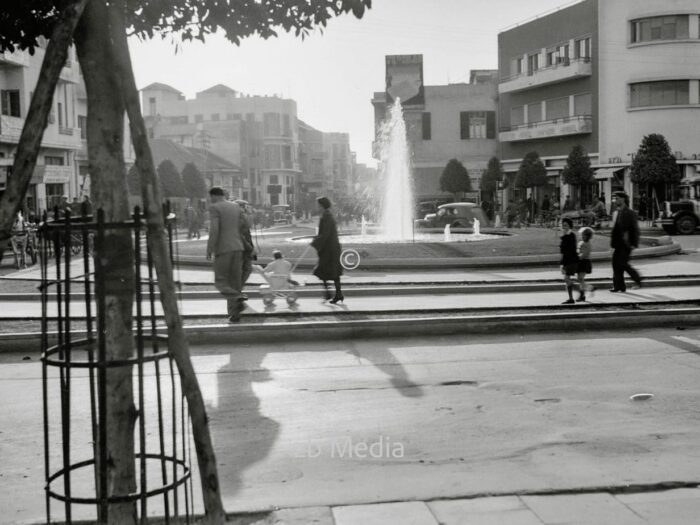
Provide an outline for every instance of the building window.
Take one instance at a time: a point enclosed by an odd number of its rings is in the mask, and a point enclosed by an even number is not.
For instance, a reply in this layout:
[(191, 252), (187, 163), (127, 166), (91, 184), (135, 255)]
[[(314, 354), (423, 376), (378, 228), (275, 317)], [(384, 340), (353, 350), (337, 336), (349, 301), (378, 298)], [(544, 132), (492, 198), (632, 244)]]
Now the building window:
[(280, 147), (277, 145), (265, 145), (264, 152), (265, 150), (265, 165), (266, 169), (281, 169)]
[(538, 69), (539, 54), (533, 54), (528, 56), (528, 75), (533, 75)]
[(422, 140), (431, 140), (431, 112), (422, 112)]
[(631, 39), (632, 43), (636, 43), (663, 40), (668, 40), (689, 39), (689, 15), (678, 15), (676, 16), (660, 16), (641, 19), (632, 21)]
[(239, 113), (228, 113), (227, 116), (227, 120), (241, 120), (241, 114)]
[(590, 93), (585, 93), (581, 94), (574, 95), (574, 115), (580, 116), (583, 115), (588, 116), (592, 114), (592, 99)]
[(279, 182), (278, 175), (274, 174), (269, 176), (269, 182), (271, 185), (275, 185), (279, 184)]
[(45, 155), (44, 158), (44, 164), (48, 166), (61, 166), (65, 165), (65, 160), (64, 156), (57, 156)]
[(517, 126), (521, 125), (525, 123), (524, 114), (524, 106), (517, 106), (511, 108), (511, 117), (510, 121), (512, 126)]
[(516, 74), (518, 74), (519, 75), (523, 73), (523, 58), (518, 58), (516, 61)]
[(575, 41), (575, 57), (581, 59), (590, 59), (591, 53), (591, 41), (590, 37), (586, 37)]
[(569, 115), (569, 96), (554, 99), (546, 100), (546, 120), (553, 120), (568, 117)]
[(542, 102), (536, 102), (527, 105), (527, 116), (528, 114), (527, 122), (530, 123), (538, 122), (542, 120)]
[(220, 119), (220, 115), (219, 113), (215, 113), (211, 115), (211, 120), (214, 121), (219, 121)]
[(2, 114), (9, 116), (20, 117), (20, 101), (19, 90), (2, 90), (0, 93), (2, 110)]
[(545, 65), (546, 67), (550, 67), (556, 64), (556, 51), (554, 50), (549, 50), (546, 52), (545, 59)]
[(63, 127), (64, 125), (64, 120), (63, 107), (62, 103), (58, 102), (57, 105), (58, 121), (59, 127)]
[(286, 169), (293, 169), (292, 162), (292, 147), (289, 145), (283, 145), (282, 148), (282, 153), (283, 167)]
[(201, 114), (195, 114), (195, 123), (199, 123), (203, 122), (203, 115)]
[(565, 65), (568, 65), (570, 56), (569, 48), (569, 44), (564, 44), (559, 46), (558, 50), (557, 63)]
[(273, 136), (277, 137), (281, 136), (280, 119), (280, 113), (264, 113), (263, 119), (264, 133), (265, 136)]
[(82, 115), (78, 115), (78, 126), (80, 130), (80, 135), (81, 139), (85, 140), (87, 137), (87, 117)]
[(149, 115), (151, 116), (155, 116), (156, 114), (156, 98), (154, 97), (149, 97)]
[(479, 112), (460, 112), (460, 137), (462, 140), (471, 139), (495, 139), (495, 111), (481, 111)]
[(290, 124), (290, 116), (287, 114), (283, 114), (283, 135), (286, 136), (291, 136), (292, 132)]
[(630, 107), (668, 106), (675, 105), (685, 105), (689, 104), (689, 86), (690, 84), (688, 80), (670, 80), (666, 81), (660, 81), (636, 83), (630, 85)]
[(45, 186), (46, 195), (47, 199), (47, 209), (52, 209), (60, 204), (62, 196), (64, 195), (64, 184), (47, 183)]

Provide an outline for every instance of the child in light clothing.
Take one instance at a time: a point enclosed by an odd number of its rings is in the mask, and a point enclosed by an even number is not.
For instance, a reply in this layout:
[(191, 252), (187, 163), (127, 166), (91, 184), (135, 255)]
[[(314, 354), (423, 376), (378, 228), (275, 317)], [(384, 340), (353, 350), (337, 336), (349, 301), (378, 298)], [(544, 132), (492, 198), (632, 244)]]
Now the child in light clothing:
[(586, 275), (592, 273), (591, 253), (592, 249), (591, 242), (593, 235), (593, 230), (589, 227), (584, 227), (579, 231), (581, 239), (578, 243), (577, 248), (579, 259), (577, 270), (579, 286), (579, 296), (576, 301), (581, 302), (586, 301), (585, 291), (589, 291), (592, 295), (595, 288), (591, 285), (587, 285), (585, 281)]
[(289, 282), (292, 269), (292, 263), (283, 258), (282, 253), (278, 250), (274, 250), (273, 253), (274, 260), (267, 264), (267, 265), (263, 271), (265, 276), (273, 289), (284, 289), (289, 287), (290, 282)]

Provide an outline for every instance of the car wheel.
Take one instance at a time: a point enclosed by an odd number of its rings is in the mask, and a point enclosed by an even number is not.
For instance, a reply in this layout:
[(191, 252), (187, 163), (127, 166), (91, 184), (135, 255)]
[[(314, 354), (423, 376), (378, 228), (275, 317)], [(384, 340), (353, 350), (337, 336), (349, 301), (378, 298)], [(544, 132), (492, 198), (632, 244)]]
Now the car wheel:
[(691, 216), (687, 215), (677, 219), (675, 225), (677, 230), (679, 234), (684, 235), (688, 235), (693, 234), (697, 226), (697, 222), (695, 218)]

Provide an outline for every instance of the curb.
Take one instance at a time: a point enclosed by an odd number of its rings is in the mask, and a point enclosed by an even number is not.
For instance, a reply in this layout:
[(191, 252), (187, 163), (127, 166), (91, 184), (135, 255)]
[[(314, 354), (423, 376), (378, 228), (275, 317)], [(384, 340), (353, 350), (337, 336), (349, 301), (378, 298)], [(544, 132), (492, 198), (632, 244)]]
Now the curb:
[[(444, 282), (427, 283), (423, 282), (407, 282), (386, 284), (378, 283), (347, 283), (343, 285), (344, 290), (351, 291), (354, 297), (368, 297), (378, 295), (398, 296), (427, 294), (436, 295), (455, 295), (459, 294), (532, 292), (560, 290), (563, 282), (560, 278), (535, 281), (500, 281), (486, 282), (482, 281)], [(700, 286), (700, 275), (690, 276), (654, 277), (644, 278), (643, 283), (644, 288), (651, 288), (669, 286)], [(189, 291), (176, 291), (177, 301), (198, 300), (217, 300), (222, 298), (221, 294), (212, 287), (212, 290)], [(0, 293), (0, 304), (4, 301), (40, 301), (42, 295), (38, 292)], [(294, 289), (298, 297), (315, 297), (322, 291), (321, 284), (313, 283)], [(610, 286), (611, 280), (607, 278), (586, 279), (588, 284), (596, 285), (596, 289), (602, 289)], [(244, 291), (249, 297), (260, 298), (263, 294), (257, 286), (248, 286)], [(79, 293), (71, 293), (72, 300), (81, 301), (85, 298)], [(57, 296), (53, 293), (49, 295), (49, 301), (54, 301)], [(13, 317), (0, 317), (0, 321), (13, 319)], [(160, 293), (155, 291), (155, 298), (159, 301)], [(64, 300), (67, 294), (63, 294)]]
[[(541, 255), (507, 256), (477, 257), (451, 257), (428, 259), (416, 259), (388, 258), (376, 259), (364, 258), (361, 263), (361, 269), (424, 269), (447, 268), (472, 268), (495, 267), (504, 268), (511, 267), (558, 266), (560, 262), (560, 256), (556, 254)], [(672, 255), (682, 251), (680, 244), (674, 243), (635, 249), (631, 255), (632, 259), (652, 258)], [(196, 267), (212, 267), (212, 262), (198, 256), (180, 256), (178, 262), (179, 268)], [(610, 261), (612, 257), (612, 251), (605, 252), (594, 252), (590, 258), (594, 261)], [(297, 263), (296, 268), (313, 268), (316, 263), (315, 259), (302, 259)], [(265, 264), (272, 259), (262, 257), (258, 260), (258, 264)]]
[[(508, 313), (507, 317), (499, 313), (460, 315), (448, 317), (435, 312), (430, 315), (416, 312), (411, 317), (385, 319), (338, 320), (336, 316), (324, 321), (303, 321), (269, 322), (258, 324), (218, 324), (183, 327), (188, 339), (196, 344), (231, 344), (276, 342), (293, 340), (297, 341), (334, 340), (411, 336), (502, 333), (505, 328), (520, 333), (639, 328), (657, 328), (671, 326), (695, 327), (700, 325), (700, 307), (666, 307), (643, 310), (637, 309), (632, 305), (630, 310), (585, 311), (579, 308), (571, 308), (564, 311)], [(41, 342), (41, 333), (0, 333), (0, 352), (38, 352)], [(73, 331), (76, 341), (85, 337), (86, 331)], [(55, 334), (49, 334), (49, 345), (56, 345)], [(166, 336), (166, 328), (158, 328), (158, 333)]]

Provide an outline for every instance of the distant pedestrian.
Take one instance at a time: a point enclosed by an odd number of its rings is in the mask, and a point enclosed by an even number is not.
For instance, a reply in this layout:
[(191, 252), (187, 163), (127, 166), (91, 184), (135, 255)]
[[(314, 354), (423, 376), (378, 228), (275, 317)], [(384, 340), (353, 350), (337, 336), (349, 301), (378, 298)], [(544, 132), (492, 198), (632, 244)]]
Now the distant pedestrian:
[(226, 200), (224, 190), (219, 187), (212, 187), (209, 192), (211, 201), (209, 210), (210, 216), (210, 232), (207, 247), (207, 259), (214, 257), (214, 265), (215, 287), (227, 299), (227, 309), (230, 323), (239, 321), (241, 313), (244, 308), (241, 291), (242, 287), (242, 269), (244, 253), (244, 247), (242, 231), (248, 226), (246, 218), (238, 204)]
[(567, 195), (565, 199), (565, 201), (563, 205), (562, 212), (574, 211), (575, 207), (569, 196)]
[(649, 213), (649, 201), (644, 190), (640, 194), (638, 208), (639, 213), (639, 217), (644, 221), (648, 220)]
[(620, 191), (613, 194), (616, 207), (613, 217), (613, 226), (611, 234), (611, 246), (614, 250), (612, 259), (613, 279), (613, 287), (609, 292), (626, 292), (624, 273), (627, 272), (632, 278), (635, 283), (635, 287), (641, 287), (641, 276), (629, 263), (632, 250), (638, 246), (639, 238), (639, 229), (637, 217), (634, 211), (629, 208), (629, 196), (625, 193)]
[[(335, 220), (330, 210), (331, 202), (327, 197), (321, 197), (316, 200), (321, 210), (321, 215), (318, 228), (318, 233), (310, 244), (317, 250), (319, 259), (312, 273), (324, 283), (324, 299), (334, 304), (345, 300), (341, 290), (340, 276), (344, 272), (340, 261), (341, 249)], [(335, 293), (332, 300), (327, 281), (333, 281), (335, 286)]]
[(579, 260), (577, 268), (579, 291), (579, 297), (575, 300), (578, 302), (586, 301), (586, 292), (593, 293), (594, 289), (593, 285), (587, 285), (585, 281), (586, 275), (591, 274), (592, 270), (591, 255), (592, 247), (591, 242), (593, 235), (593, 230), (589, 227), (584, 227), (579, 231), (581, 239), (578, 243), (577, 250)]
[(579, 259), (577, 249), (576, 235), (573, 231), (573, 222), (570, 218), (566, 217), (561, 220), (561, 225), (563, 233), (560, 244), (561, 260), (561, 271), (564, 278), (568, 299), (561, 304), (574, 304), (573, 293), (574, 284), (573, 277), (577, 274)]
[(86, 194), (83, 199), (82, 203), (81, 204), (81, 214), (87, 216), (91, 216), (93, 211), (92, 203), (90, 197)]

